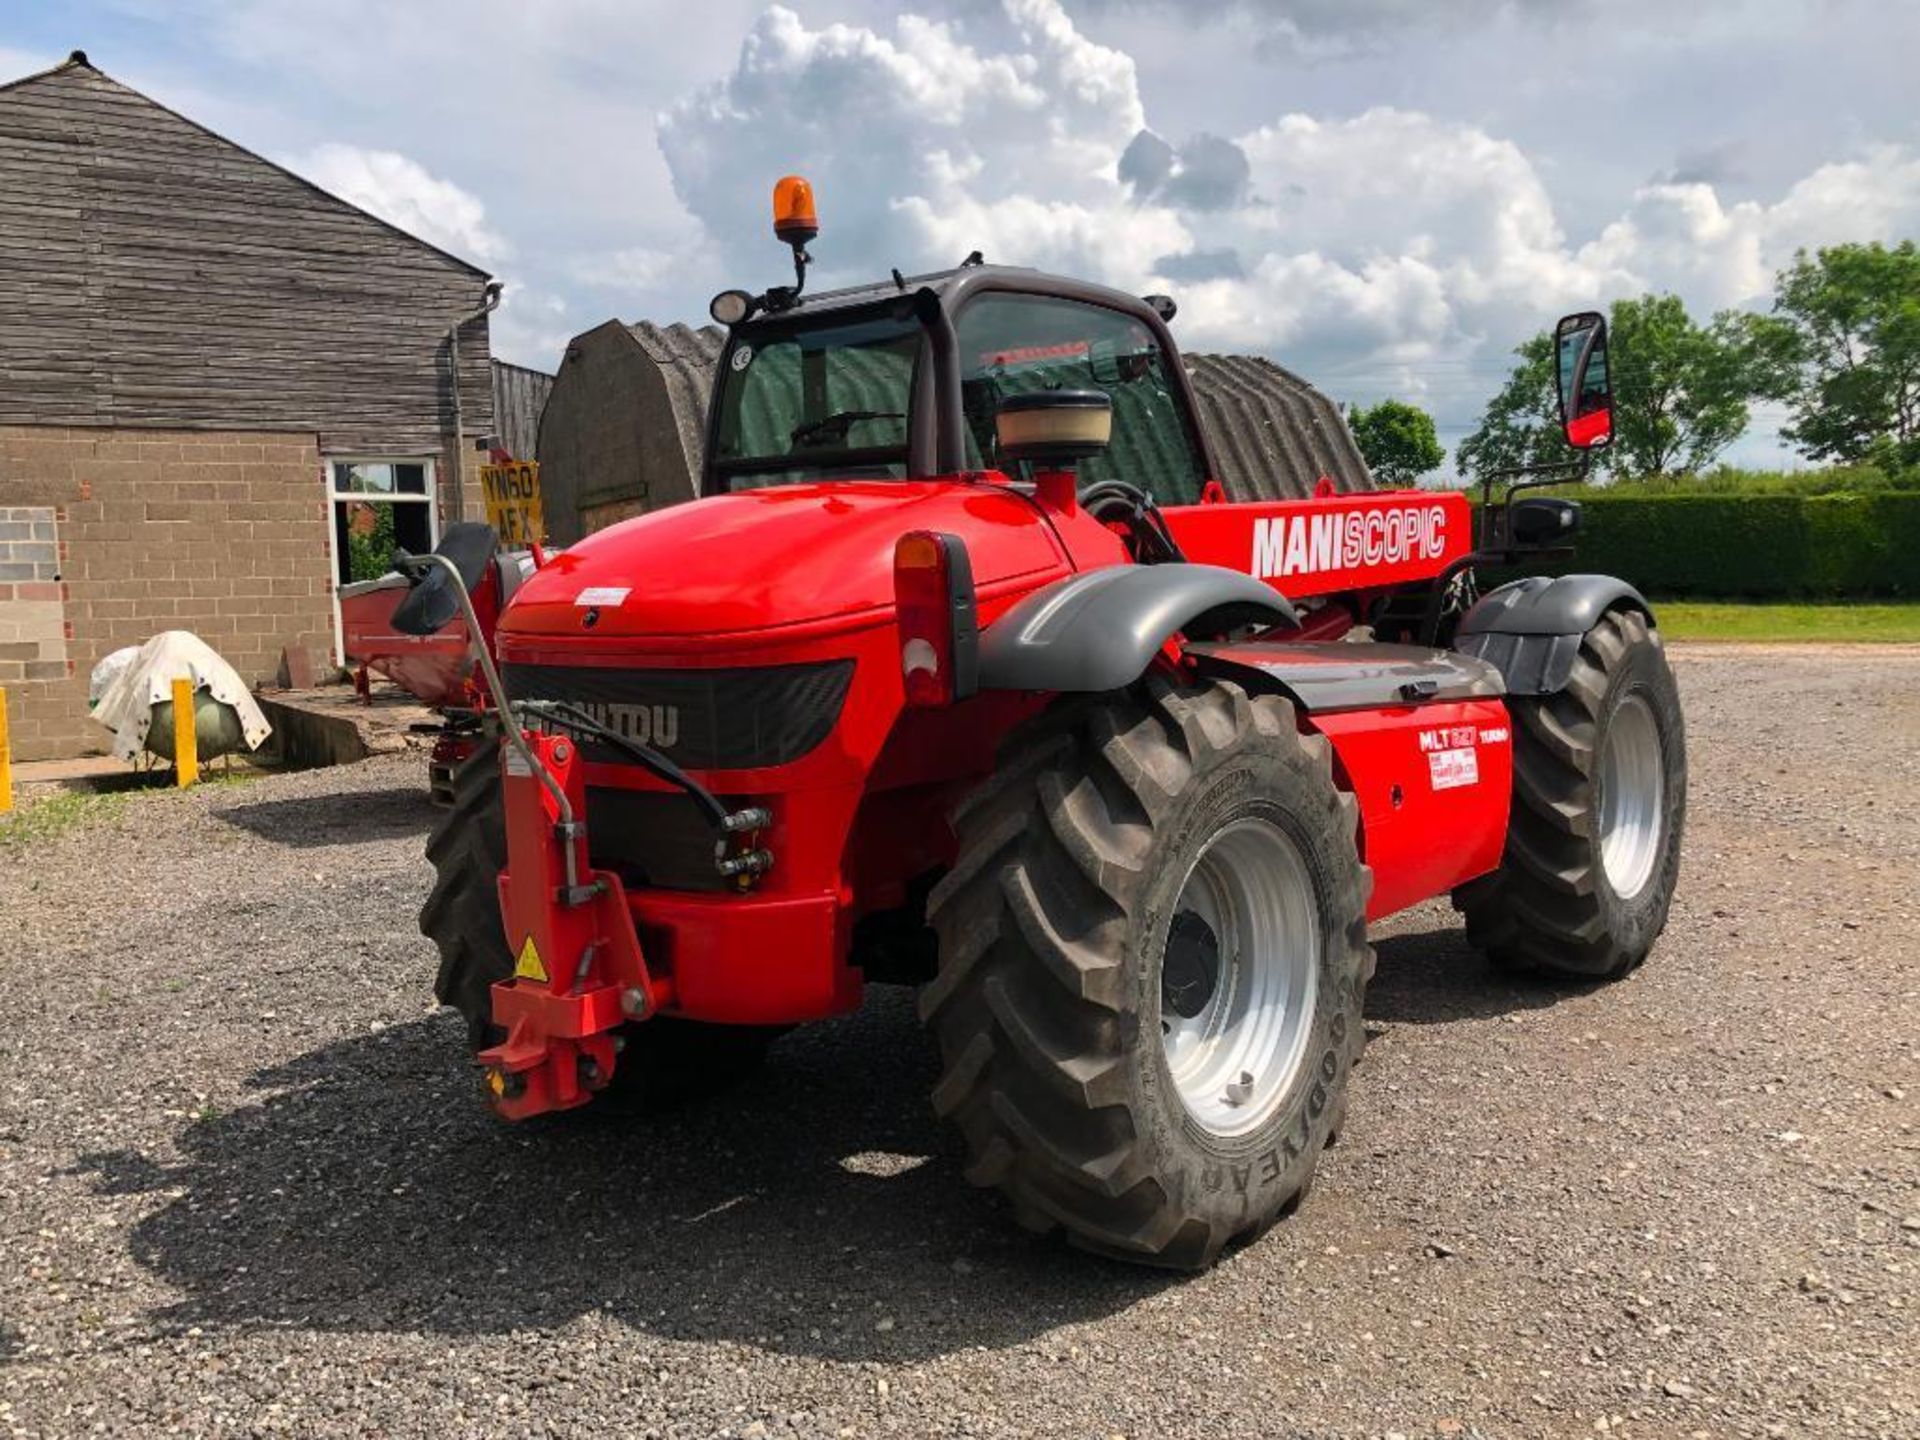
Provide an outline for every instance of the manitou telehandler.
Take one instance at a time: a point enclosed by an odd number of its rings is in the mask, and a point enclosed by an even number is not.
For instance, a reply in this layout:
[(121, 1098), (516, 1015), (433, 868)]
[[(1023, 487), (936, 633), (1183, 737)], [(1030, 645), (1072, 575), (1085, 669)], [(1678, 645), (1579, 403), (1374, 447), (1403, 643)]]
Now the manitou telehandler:
[[(711, 313), (729, 330), (712, 395), (700, 499), (615, 525), (544, 561), (505, 604), (485, 671), (497, 733), (457, 773), (453, 806), (428, 844), (437, 877), (420, 922), (441, 953), (437, 995), (463, 1015), (494, 1108), (511, 1120), (608, 1099), (718, 1087), (786, 1027), (856, 1010), (868, 981), (912, 982), (945, 1064), (932, 1103), (964, 1136), (969, 1180), (1004, 1192), (1018, 1221), (1112, 1256), (1193, 1269), (1289, 1210), (1343, 1121), (1373, 960), (1369, 923), (1448, 893), (1496, 963), (1593, 981), (1637, 967), (1665, 925), (1679, 861), (1686, 781), (1681, 707), (1648, 603), (1624, 580), (1587, 575), (1521, 579), (1479, 595), (1476, 571), (1563, 557), (1579, 511), (1567, 500), (1487, 491), (1478, 521), (1461, 493), (1404, 490), (1234, 504), (1222, 493), (1168, 324), (1173, 302), (985, 263), (828, 293), (804, 293), (814, 197), (792, 176), (775, 188), (776, 233), (793, 248), (794, 285), (716, 296)], [(1611, 421), (1604, 320), (1581, 313), (1557, 326), (1562, 425), (1576, 452), (1606, 444)], [(466, 600), (457, 564), (401, 555), (422, 614), (446, 619)]]

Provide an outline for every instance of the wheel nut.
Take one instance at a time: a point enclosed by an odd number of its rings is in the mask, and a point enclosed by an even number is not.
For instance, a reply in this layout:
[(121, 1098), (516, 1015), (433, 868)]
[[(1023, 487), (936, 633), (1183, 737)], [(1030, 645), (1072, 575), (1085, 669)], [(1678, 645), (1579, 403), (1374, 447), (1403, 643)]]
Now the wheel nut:
[(621, 998), (621, 1011), (630, 1018), (636, 1020), (645, 1018), (649, 1010), (649, 999), (645, 992), (637, 987), (630, 987), (623, 992)]

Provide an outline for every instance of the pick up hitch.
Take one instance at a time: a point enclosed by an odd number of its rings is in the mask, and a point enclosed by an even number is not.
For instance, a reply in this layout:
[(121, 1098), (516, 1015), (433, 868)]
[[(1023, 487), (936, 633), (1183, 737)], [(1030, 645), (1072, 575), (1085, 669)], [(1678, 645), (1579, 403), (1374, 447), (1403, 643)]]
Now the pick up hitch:
[(720, 874), (744, 889), (772, 866), (772, 854), (755, 843), (773, 819), (763, 806), (730, 811), (712, 793), (660, 753), (611, 731), (574, 707), (554, 702), (512, 701), (480, 636), (483, 632), (461, 575), (447, 557), (395, 551), (392, 563), (417, 584), (446, 584), (467, 619), (479, 668), (502, 724), (501, 770), (509, 863), (498, 879), (502, 921), (515, 966), (508, 977), (492, 986), (492, 1018), (506, 1038), (477, 1055), (495, 1110), (509, 1119), (578, 1106), (611, 1080), (617, 1061), (616, 1032), (622, 1025), (648, 1019), (673, 998), (671, 980), (649, 971), (619, 875), (592, 868), (585, 824), (586, 770), (577, 736), (587, 735), (628, 755), (654, 775), (691, 795), (717, 831), (713, 861)]

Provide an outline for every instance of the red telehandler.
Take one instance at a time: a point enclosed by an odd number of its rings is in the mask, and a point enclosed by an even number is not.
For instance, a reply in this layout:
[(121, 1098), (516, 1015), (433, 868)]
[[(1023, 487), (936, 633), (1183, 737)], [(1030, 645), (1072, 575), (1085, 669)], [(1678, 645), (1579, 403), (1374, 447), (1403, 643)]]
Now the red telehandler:
[[(954, 271), (806, 294), (813, 195), (793, 176), (775, 189), (776, 233), (793, 248), (794, 285), (716, 296), (711, 312), (729, 331), (712, 396), (701, 499), (617, 524), (548, 559), (505, 604), (485, 672), (495, 731), (455, 777), (454, 803), (428, 845), (436, 879), (420, 921), (442, 955), (436, 993), (463, 1015), (493, 1106), (504, 1118), (720, 1086), (787, 1027), (856, 1010), (868, 981), (912, 982), (944, 1063), (932, 1103), (964, 1136), (969, 1180), (1002, 1191), (1020, 1223), (1129, 1260), (1198, 1269), (1291, 1209), (1342, 1124), (1373, 962), (1369, 923), (1446, 893), (1496, 963), (1591, 982), (1637, 967), (1664, 926), (1679, 864), (1686, 781), (1681, 707), (1648, 603), (1624, 580), (1588, 575), (1520, 579), (1480, 595), (1476, 572), (1566, 556), (1577, 504), (1518, 493), (1551, 477), (1520, 473), (1475, 516), (1460, 493), (1401, 491), (1231, 504), (1221, 492), (1168, 325), (1173, 302), (971, 259)], [(1606, 443), (1611, 421), (1604, 320), (1581, 313), (1557, 327), (1562, 422), (1577, 452)], [(447, 616), (466, 599), (454, 563), (399, 555), (426, 612)]]

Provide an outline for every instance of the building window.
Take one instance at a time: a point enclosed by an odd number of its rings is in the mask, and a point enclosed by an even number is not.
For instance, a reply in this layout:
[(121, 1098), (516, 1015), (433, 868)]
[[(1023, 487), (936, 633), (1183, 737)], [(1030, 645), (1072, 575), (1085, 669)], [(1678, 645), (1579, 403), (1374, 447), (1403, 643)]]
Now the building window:
[(347, 584), (379, 578), (390, 570), (389, 556), (397, 546), (417, 553), (432, 550), (437, 538), (432, 493), (432, 462), (423, 460), (352, 460), (329, 461), (336, 584)]
[(336, 655), (343, 659), (338, 596), (340, 586), (381, 578), (391, 570), (390, 558), (396, 546), (418, 554), (433, 550), (438, 538), (434, 488), (434, 464), (431, 460), (408, 458), (328, 459), (326, 473), (330, 510), (330, 536), (333, 564)]
[(372, 495), (394, 497), (426, 497), (430, 493), (428, 484), (430, 461), (332, 461), (332, 484), (336, 495)]

